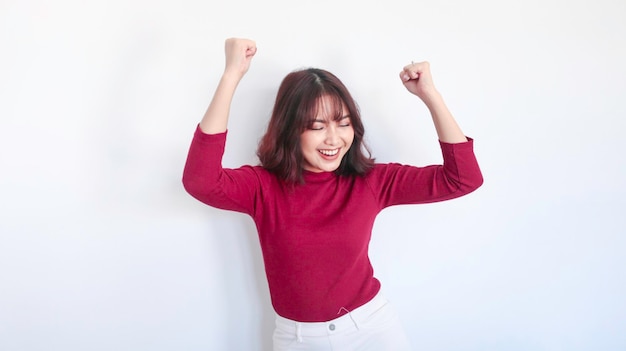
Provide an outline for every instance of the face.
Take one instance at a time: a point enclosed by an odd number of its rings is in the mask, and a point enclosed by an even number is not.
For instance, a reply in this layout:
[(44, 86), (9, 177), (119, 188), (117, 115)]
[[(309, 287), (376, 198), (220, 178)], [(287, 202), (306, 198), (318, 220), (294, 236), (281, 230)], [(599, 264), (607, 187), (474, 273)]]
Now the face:
[(301, 147), (304, 159), (304, 169), (313, 172), (331, 172), (336, 170), (339, 166), (343, 158), (351, 146), (354, 139), (354, 132), (348, 110), (344, 104), (340, 119), (335, 119), (335, 113), (331, 99), (327, 97), (322, 97), (319, 102), (320, 104), (315, 121), (310, 129), (305, 130), (302, 134), (300, 139)]

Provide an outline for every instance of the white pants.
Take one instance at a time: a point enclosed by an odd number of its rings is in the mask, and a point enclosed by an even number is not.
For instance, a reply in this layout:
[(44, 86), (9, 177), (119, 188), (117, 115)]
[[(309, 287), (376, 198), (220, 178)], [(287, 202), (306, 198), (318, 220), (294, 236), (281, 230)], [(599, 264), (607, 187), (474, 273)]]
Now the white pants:
[(380, 293), (364, 305), (336, 319), (326, 322), (305, 323), (290, 320), (277, 315), (276, 322), (276, 328), (273, 335), (274, 351), (406, 351), (410, 350), (409, 342), (396, 312), (386, 299)]

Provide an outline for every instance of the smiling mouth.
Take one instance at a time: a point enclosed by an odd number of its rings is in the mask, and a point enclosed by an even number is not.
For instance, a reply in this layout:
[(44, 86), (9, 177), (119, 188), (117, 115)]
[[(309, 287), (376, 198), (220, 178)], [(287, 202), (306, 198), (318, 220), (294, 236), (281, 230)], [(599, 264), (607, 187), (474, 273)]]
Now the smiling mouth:
[(329, 156), (334, 156), (338, 154), (339, 150), (340, 149), (334, 149), (330, 150), (326, 149), (322, 149), (318, 150), (322, 155)]

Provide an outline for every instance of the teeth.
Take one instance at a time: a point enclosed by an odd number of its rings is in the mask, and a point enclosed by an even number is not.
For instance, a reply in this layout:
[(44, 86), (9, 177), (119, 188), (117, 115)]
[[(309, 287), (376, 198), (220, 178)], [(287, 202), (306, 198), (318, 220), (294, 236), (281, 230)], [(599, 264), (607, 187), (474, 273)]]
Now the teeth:
[(340, 149), (336, 149), (332, 150), (319, 150), (319, 152), (327, 156), (333, 156), (337, 154), (339, 150)]

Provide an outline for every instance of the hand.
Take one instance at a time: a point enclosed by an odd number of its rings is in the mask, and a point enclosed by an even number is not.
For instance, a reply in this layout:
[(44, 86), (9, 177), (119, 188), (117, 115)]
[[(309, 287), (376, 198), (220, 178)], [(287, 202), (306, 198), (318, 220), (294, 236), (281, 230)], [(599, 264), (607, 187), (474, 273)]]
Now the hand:
[(230, 73), (234, 74), (239, 78), (243, 77), (249, 68), (251, 61), (257, 50), (256, 43), (253, 41), (248, 39), (234, 38), (228, 38), (225, 43), (225, 54), (226, 58), (225, 69), (225, 73)]
[(430, 70), (430, 64), (427, 62), (420, 62), (418, 63), (412, 63), (404, 67), (400, 74), (400, 78), (408, 91), (417, 96), (424, 101), (430, 98), (434, 94), (438, 94), (433, 82)]

